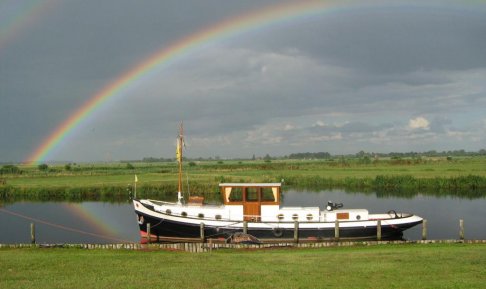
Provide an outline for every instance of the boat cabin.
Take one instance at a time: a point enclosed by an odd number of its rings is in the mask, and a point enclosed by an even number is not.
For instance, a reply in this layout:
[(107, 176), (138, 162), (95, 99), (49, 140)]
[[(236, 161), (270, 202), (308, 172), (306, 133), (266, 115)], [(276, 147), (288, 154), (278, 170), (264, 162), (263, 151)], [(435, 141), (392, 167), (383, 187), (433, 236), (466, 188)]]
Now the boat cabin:
[(262, 221), (262, 211), (277, 211), (279, 210), (281, 195), (281, 183), (221, 183), (220, 185), (221, 194), (223, 198), (223, 204), (227, 206), (243, 206), (243, 217), (244, 221), (258, 222)]

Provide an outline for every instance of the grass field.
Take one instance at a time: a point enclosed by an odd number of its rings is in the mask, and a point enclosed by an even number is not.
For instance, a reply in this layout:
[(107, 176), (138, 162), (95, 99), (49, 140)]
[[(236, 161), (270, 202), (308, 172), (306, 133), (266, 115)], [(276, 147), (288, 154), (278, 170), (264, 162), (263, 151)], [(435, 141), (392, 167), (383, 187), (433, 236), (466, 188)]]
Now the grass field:
[(483, 288), (486, 283), (486, 246), (479, 244), (428, 244), (426, 245), (386, 245), (366, 247), (340, 247), (316, 249), (283, 249), (250, 251), (240, 250), (231, 250), (197, 254), (193, 253), (158, 251), (92, 250), (72, 249), (0, 249), (0, 288), (201, 288)]

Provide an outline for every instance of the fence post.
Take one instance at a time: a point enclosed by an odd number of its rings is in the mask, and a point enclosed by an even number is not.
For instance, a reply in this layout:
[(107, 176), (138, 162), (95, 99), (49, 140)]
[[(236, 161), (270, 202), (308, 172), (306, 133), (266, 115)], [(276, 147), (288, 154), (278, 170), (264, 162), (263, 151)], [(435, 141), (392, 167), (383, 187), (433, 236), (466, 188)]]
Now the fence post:
[(33, 223), (31, 223), (31, 244), (35, 244), (36, 243), (35, 230), (35, 224)]
[(428, 220), (424, 219), (422, 225), (422, 240), (426, 240), (427, 238), (427, 221)]
[(296, 221), (294, 223), (294, 242), (297, 243), (299, 242), (299, 231), (298, 233), (299, 227), (299, 223), (300, 222)]
[(243, 223), (243, 233), (246, 234), (248, 233), (248, 223), (249, 222), (245, 221)]
[(381, 220), (378, 220), (377, 223), (377, 241), (381, 241), (382, 237), (382, 233)]
[(464, 220), (462, 219), (461, 218), (459, 222), (460, 226), (460, 230), (459, 234), (460, 236), (460, 240), (464, 240), (465, 233), (464, 230)]
[(147, 235), (146, 238), (147, 236), (147, 243), (150, 244), (151, 242), (151, 227), (150, 223), (147, 223), (146, 231)]
[(335, 241), (339, 241), (340, 236), (339, 235), (339, 221), (337, 218), (335, 221)]
[(200, 235), (201, 241), (203, 244), (205, 240), (204, 227), (204, 223), (200, 223)]

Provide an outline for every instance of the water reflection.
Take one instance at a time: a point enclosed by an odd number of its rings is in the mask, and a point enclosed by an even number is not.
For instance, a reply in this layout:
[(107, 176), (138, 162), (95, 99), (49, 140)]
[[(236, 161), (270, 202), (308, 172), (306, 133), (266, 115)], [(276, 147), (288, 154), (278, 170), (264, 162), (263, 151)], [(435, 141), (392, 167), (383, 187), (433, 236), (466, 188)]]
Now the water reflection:
[[(386, 212), (390, 210), (394, 210), (398, 212), (404, 212), (413, 213), (427, 219), (428, 223), (428, 239), (457, 239), (459, 235), (459, 220), (463, 219), (465, 223), (466, 238), (471, 239), (486, 239), (486, 199), (466, 199), (453, 196), (443, 196), (439, 197), (427, 195), (417, 194), (413, 197), (407, 198), (400, 198), (395, 196), (366, 193), (348, 193), (341, 191), (323, 191), (319, 192), (297, 191), (291, 191), (284, 194), (284, 201), (286, 205), (318, 206), (322, 208), (329, 199), (335, 202), (343, 203), (345, 208), (366, 208), (372, 213)], [(416, 240), (421, 238), (421, 225), (408, 230), (404, 232), (404, 239)]]
[[(39, 243), (100, 243), (139, 242), (138, 227), (132, 205), (126, 199), (110, 202), (91, 201), (87, 202), (31, 202), (23, 201), (0, 204), (0, 243), (30, 243), (30, 223), (34, 222), (36, 226), (36, 238)], [(367, 192), (348, 192), (340, 190), (317, 191), (289, 190), (283, 192), (283, 206), (319, 206), (322, 210), (328, 201), (343, 203), (345, 208), (366, 208), (372, 213), (380, 213), (392, 210), (399, 212), (407, 212), (416, 214), (428, 220), (428, 239), (457, 239), (459, 235), (459, 220), (463, 219), (465, 223), (465, 234), (467, 239), (486, 239), (486, 198), (467, 198), (455, 196), (436, 196), (418, 193), (400, 197), (390, 194)], [(405, 239), (417, 240), (421, 238), (421, 226), (407, 230), (404, 234)], [(219, 196), (214, 196), (208, 201), (213, 204), (219, 202)], [(170, 201), (175, 201), (175, 196), (167, 195), (164, 199)]]
[(120, 204), (97, 202), (71, 203), (65, 202), (46, 202), (42, 203), (20, 202), (0, 208), (0, 243), (30, 243), (30, 223), (36, 223), (36, 239), (38, 243), (112, 243), (135, 242), (139, 240), (136, 218), (131, 205), (127, 203)]

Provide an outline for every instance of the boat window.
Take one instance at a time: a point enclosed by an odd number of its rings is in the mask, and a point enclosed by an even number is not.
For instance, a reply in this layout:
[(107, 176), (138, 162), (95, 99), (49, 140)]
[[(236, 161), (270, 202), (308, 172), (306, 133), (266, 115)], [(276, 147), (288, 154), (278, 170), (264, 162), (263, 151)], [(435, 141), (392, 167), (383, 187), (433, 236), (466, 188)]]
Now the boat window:
[(249, 202), (255, 202), (259, 200), (258, 195), (258, 189), (256, 188), (246, 188), (246, 201)]
[(274, 202), (276, 201), (275, 196), (272, 190), (272, 188), (268, 187), (269, 188), (266, 187), (262, 188), (262, 201), (269, 202)]
[(243, 201), (243, 193), (242, 188), (236, 187), (235, 187), (231, 189), (231, 192), (229, 197), (229, 201), (232, 202), (239, 202)]

